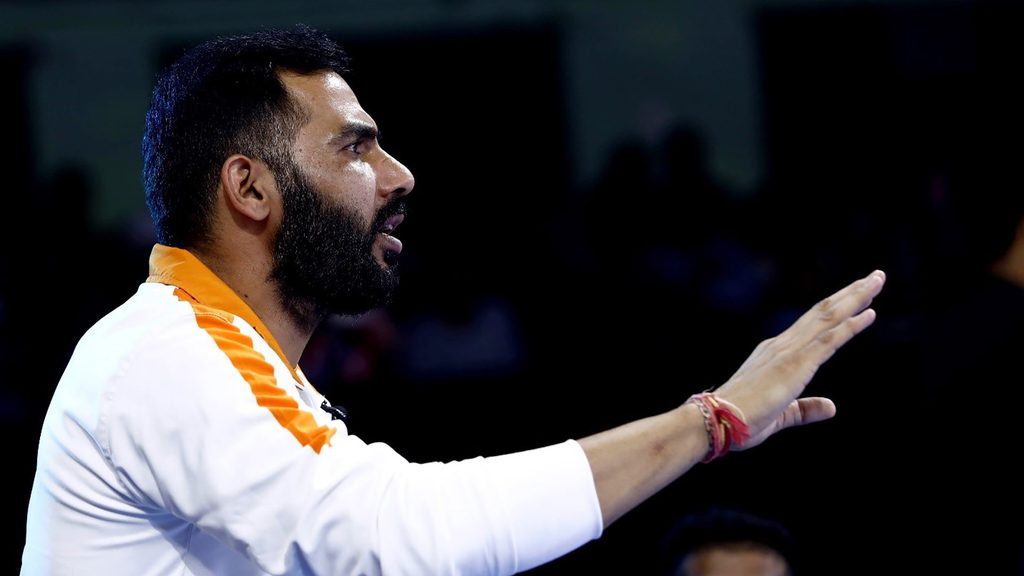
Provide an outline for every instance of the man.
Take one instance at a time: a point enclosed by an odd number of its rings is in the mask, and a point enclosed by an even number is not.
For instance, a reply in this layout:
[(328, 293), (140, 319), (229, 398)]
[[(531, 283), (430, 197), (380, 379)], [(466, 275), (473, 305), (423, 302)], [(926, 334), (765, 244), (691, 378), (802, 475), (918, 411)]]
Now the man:
[(782, 524), (740, 509), (713, 508), (708, 510), (685, 515), (673, 526), (662, 544), (666, 575), (673, 576), (793, 576), (797, 550), (789, 532)]
[[(963, 408), (965, 399), (980, 389), (1000, 406), (1018, 406), (1023, 399), (1020, 353), (1024, 348), (1024, 202), (1017, 169), (1021, 146), (1007, 140), (1024, 128), (1016, 97), (1011, 104), (993, 107), (978, 124), (980, 134), (968, 139), (971, 148), (958, 155), (945, 180), (961, 245), (959, 254), (944, 253), (943, 270), (955, 270), (958, 283), (934, 297), (940, 304), (926, 310), (917, 349), (918, 387), (927, 406), (917, 425), (925, 425), (923, 414), (955, 414)], [(941, 490), (918, 495), (915, 518), (924, 518), (926, 547), (943, 551), (934, 557), (935, 571), (988, 574), (1021, 574), (1024, 570), (1024, 531), (1017, 525), (993, 521), (993, 516), (1019, 519), (1024, 512), (1024, 475), (1012, 448), (1024, 439), (1019, 419), (999, 412), (986, 420), (984, 436), (995, 440), (975, 443), (946, 426), (937, 431), (937, 439), (912, 459), (910, 487), (941, 479)], [(950, 462), (949, 455), (961, 451), (972, 454), (968, 462)], [(929, 560), (926, 548), (921, 557)]]
[(757, 444), (779, 429), (831, 417), (835, 408), (827, 398), (797, 398), (822, 362), (875, 318), (868, 306), (885, 280), (877, 271), (826, 299), (779, 337), (764, 341), (731, 379), (716, 391), (667, 412), (590, 437), (516, 454), (449, 463), (411, 464), (382, 443), (368, 445), (349, 433), (338, 413), (308, 382), (296, 364), (316, 325), (329, 313), (355, 314), (386, 303), (397, 282), (395, 265), (403, 244), (394, 235), (404, 216), (403, 199), (414, 187), (412, 174), (376, 142), (377, 127), (343, 78), (345, 54), (318, 32), (303, 27), (214, 40), (192, 50), (162, 75), (153, 93), (144, 140), (146, 195), (160, 241), (151, 254), (151, 275), (130, 300), (95, 325), (80, 342), (54, 395), (43, 429), (29, 511), (22, 574), (509, 574), (547, 562), (599, 536), (606, 526), (703, 459)]

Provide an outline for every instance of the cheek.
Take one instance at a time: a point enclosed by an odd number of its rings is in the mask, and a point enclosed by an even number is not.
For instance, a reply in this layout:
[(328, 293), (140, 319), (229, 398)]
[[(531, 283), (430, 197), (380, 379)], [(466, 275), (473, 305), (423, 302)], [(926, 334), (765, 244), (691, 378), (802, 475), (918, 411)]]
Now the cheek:
[(334, 201), (340, 203), (352, 211), (362, 216), (366, 222), (372, 222), (376, 212), (376, 177), (374, 171), (366, 163), (353, 163), (346, 166), (343, 170), (331, 172), (323, 171), (318, 174), (316, 181), (320, 190), (327, 192)]
[(360, 163), (348, 166), (340, 183), (340, 197), (344, 203), (364, 217), (366, 222), (372, 222), (376, 212), (376, 175), (369, 165), (365, 163)]

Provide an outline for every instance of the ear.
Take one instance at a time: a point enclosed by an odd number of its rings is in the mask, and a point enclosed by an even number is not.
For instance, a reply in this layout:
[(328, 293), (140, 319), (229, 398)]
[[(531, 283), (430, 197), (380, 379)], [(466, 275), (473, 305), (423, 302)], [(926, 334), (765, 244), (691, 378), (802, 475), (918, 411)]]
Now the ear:
[(273, 174), (265, 164), (241, 154), (236, 154), (227, 158), (223, 164), (220, 175), (220, 184), (228, 204), (234, 211), (256, 222), (265, 222), (271, 213), (271, 198), (275, 192)]

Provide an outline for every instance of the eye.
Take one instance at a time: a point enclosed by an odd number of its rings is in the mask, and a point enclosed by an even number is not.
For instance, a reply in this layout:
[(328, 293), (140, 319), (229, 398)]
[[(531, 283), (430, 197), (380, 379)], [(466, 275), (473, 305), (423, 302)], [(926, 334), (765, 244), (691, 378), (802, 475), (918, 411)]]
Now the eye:
[(366, 140), (360, 139), (344, 147), (343, 146), (343, 150), (349, 151), (356, 155), (362, 155), (366, 150)]

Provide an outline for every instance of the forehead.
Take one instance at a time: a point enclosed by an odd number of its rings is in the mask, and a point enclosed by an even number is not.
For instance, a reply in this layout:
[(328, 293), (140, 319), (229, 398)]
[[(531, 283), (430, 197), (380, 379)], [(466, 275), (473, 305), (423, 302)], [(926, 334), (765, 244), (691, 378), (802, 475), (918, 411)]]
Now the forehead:
[(342, 77), (334, 72), (321, 72), (310, 74), (301, 74), (285, 71), (280, 73), (280, 77), (292, 98), (310, 114), (310, 125), (323, 125), (325, 129), (338, 129), (351, 122), (356, 121), (373, 124), (372, 119), (361, 107), (352, 89)]
[(693, 574), (703, 576), (786, 576), (789, 572), (785, 559), (774, 550), (758, 545), (747, 545), (739, 544), (704, 547), (688, 555), (684, 564), (685, 570), (681, 574)]

